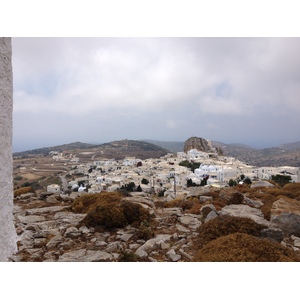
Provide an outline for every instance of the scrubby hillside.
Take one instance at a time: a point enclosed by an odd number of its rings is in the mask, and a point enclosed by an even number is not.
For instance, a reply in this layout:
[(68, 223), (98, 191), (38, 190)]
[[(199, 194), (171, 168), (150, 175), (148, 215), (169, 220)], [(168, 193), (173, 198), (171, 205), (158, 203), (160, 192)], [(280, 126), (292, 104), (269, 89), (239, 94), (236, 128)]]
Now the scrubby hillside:
[(170, 261), (174, 262), (203, 261), (300, 261), (300, 183), (290, 183), (283, 187), (273, 186), (267, 188), (256, 184), (255, 188), (248, 185), (232, 188), (193, 187), (186, 189), (185, 193), (174, 199), (143, 193), (113, 192), (104, 192), (97, 194), (73, 193), (69, 195), (63, 195), (47, 193), (36, 194), (33, 190), (20, 189), (15, 191), (14, 219), (18, 237), (18, 253), (10, 259), (16, 261), (128, 261), (159, 262)]

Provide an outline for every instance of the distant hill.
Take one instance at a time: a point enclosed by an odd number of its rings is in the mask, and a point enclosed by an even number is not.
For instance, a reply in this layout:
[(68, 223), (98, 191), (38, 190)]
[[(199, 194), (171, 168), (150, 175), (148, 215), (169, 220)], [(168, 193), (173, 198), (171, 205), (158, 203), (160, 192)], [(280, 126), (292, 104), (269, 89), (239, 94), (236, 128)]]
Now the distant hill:
[[(260, 149), (256, 149), (247, 145), (239, 143), (235, 143), (227, 144), (222, 142), (216, 141), (212, 141), (213, 147), (219, 147), (222, 149), (225, 156), (234, 157), (239, 160), (248, 164), (259, 167), (264, 166), (282, 166), (286, 165), (291, 166), (300, 166), (300, 142), (285, 144), (277, 147)], [(185, 142), (167, 142), (152, 140), (146, 140), (152, 143), (163, 147), (174, 153), (183, 151)]]
[(77, 157), (82, 157), (82, 150), (89, 149), (93, 154), (93, 159), (106, 158), (122, 159), (128, 156), (134, 156), (141, 159), (154, 158), (160, 157), (165, 155), (169, 153), (170, 151), (159, 146), (154, 144), (149, 143), (145, 141), (127, 140), (122, 140), (118, 141), (114, 141), (98, 145), (82, 143), (78, 142), (51, 147), (46, 147), (28, 151), (18, 152), (14, 153), (14, 156), (20, 156), (24, 157), (32, 155), (47, 155), (50, 151), (67, 152), (71, 152), (77, 155)]
[[(93, 159), (108, 158), (122, 159), (127, 156), (134, 156), (141, 159), (154, 158), (166, 155), (168, 153), (175, 153), (183, 151), (185, 142), (170, 142), (151, 140), (121, 140), (98, 145), (78, 142), (51, 147), (47, 147), (15, 153), (12, 155), (17, 156), (46, 155), (51, 151), (56, 151), (60, 152), (67, 151), (71, 151), (78, 154), (85, 149), (91, 149), (94, 153)], [(300, 142), (284, 144), (277, 147), (260, 149), (256, 149), (246, 145), (237, 143), (228, 144), (216, 141), (212, 141), (213, 146), (222, 148), (224, 155), (227, 156), (234, 157), (244, 162), (257, 167), (264, 166), (300, 166)]]
[(21, 156), (38, 155), (40, 154), (45, 155), (52, 151), (56, 151), (60, 152), (68, 150), (85, 149), (89, 149), (95, 147), (95, 145), (86, 143), (79, 142), (76, 142), (72, 143), (55, 146), (49, 147), (45, 147), (36, 149), (13, 153), (13, 156)]
[(123, 159), (124, 157), (131, 156), (142, 159), (153, 158), (157, 158), (165, 155), (169, 153), (170, 151), (159, 146), (145, 141), (129, 140), (125, 139), (125, 140), (114, 141), (107, 143), (102, 144), (95, 147), (94, 146), (94, 150), (97, 149), (97, 152), (101, 151), (101, 155), (108, 158)]
[(280, 148), (291, 151), (296, 150), (300, 150), (300, 141), (297, 142), (284, 144), (283, 144), (278, 147)]
[(173, 153), (182, 152), (184, 148), (184, 142), (177, 141), (171, 142), (162, 141), (152, 140), (141, 140), (144, 141), (157, 145), (163, 148), (168, 150)]
[(288, 145), (293, 145), (291, 146), (285, 146), (285, 150), (283, 147), (284, 146), (260, 149), (256, 149), (242, 144), (224, 144), (221, 146), (223, 150), (224, 155), (227, 156), (234, 157), (242, 161), (251, 165), (259, 167), (264, 166), (293, 166), (297, 167), (300, 166), (300, 149), (295, 146), (296, 142), (291, 144), (285, 144)]

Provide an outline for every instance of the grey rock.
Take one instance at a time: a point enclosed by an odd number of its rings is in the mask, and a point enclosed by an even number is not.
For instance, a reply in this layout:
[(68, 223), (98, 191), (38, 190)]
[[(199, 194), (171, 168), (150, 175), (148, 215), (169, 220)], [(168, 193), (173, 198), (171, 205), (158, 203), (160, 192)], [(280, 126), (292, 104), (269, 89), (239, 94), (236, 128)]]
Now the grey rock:
[(45, 201), (47, 201), (45, 202), (51, 204), (55, 204), (59, 203), (59, 202), (54, 195), (47, 197)]
[(201, 213), (204, 218), (212, 211), (216, 212), (216, 209), (214, 205), (212, 204), (207, 204), (203, 206), (202, 206), (200, 210)]
[(158, 245), (158, 242), (165, 242), (170, 241), (172, 235), (168, 234), (161, 234), (156, 237), (151, 239), (146, 242), (136, 250), (135, 254), (139, 256), (140, 257), (147, 257), (150, 252), (157, 249)]
[(190, 229), (187, 228), (179, 224), (176, 224), (176, 227), (179, 232), (183, 232), (187, 233), (190, 232)]
[(253, 200), (247, 197), (244, 197), (244, 203), (248, 205), (255, 206), (253, 207), (258, 208), (262, 206), (263, 204), (263, 202), (259, 200)]
[(209, 196), (199, 196), (199, 201), (200, 203), (211, 202), (213, 201), (213, 197)]
[(81, 236), (81, 231), (80, 231), (75, 227), (71, 227), (67, 228), (65, 232), (65, 236), (72, 238), (75, 238)]
[(218, 217), (218, 215), (215, 211), (211, 211), (206, 217), (204, 223), (208, 223), (207, 222)]
[(273, 228), (272, 227), (268, 228), (262, 229), (260, 233), (261, 237), (267, 238), (275, 241), (279, 243), (281, 243), (284, 237), (284, 235), (283, 231), (279, 228)]
[(47, 219), (43, 216), (34, 215), (31, 215), (27, 216), (18, 216), (19, 221), (25, 224), (29, 224), (34, 223), (45, 221)]
[(242, 204), (237, 205), (235, 204), (231, 204), (233, 205), (228, 205), (222, 208), (222, 209), (219, 214), (222, 215), (228, 215), (236, 217), (244, 217), (252, 219), (256, 223), (264, 225), (269, 226), (271, 225), (269, 221), (265, 220), (262, 211), (259, 209), (250, 207), (250, 206)]
[(31, 209), (27, 209), (26, 212), (27, 215), (32, 215), (51, 214), (56, 212), (61, 211), (66, 207), (63, 206), (52, 206), (48, 207), (36, 208)]
[(166, 254), (167, 257), (170, 261), (175, 262), (181, 259), (181, 255), (177, 254), (176, 253), (174, 249), (170, 249), (172, 250), (169, 250)]
[(96, 241), (95, 244), (96, 247), (103, 247), (107, 246), (107, 243), (104, 241)]
[(113, 257), (111, 254), (101, 251), (95, 251), (83, 249), (79, 249), (74, 251), (66, 252), (64, 254), (59, 257), (58, 261), (61, 262), (106, 262), (113, 261)]
[(298, 237), (300, 237), (300, 215), (292, 213), (287, 213), (285, 212), (280, 215), (272, 219), (271, 223), (283, 230), (284, 234), (287, 235), (294, 235)]
[(108, 245), (105, 250), (105, 251), (110, 253), (117, 252), (117, 251), (122, 249), (123, 248), (120, 242), (118, 241), (114, 242), (113, 242), (109, 244)]
[(126, 234), (122, 234), (120, 237), (120, 240), (123, 241), (128, 242), (126, 241), (130, 240), (130, 238), (134, 235), (130, 233), (124, 233)]
[(26, 194), (22, 194), (18, 197), (22, 200), (29, 199), (37, 195), (34, 193), (24, 193)]
[(163, 214), (171, 215), (182, 216), (182, 209), (177, 207), (173, 208), (166, 208), (162, 209), (162, 214)]
[(179, 217), (179, 221), (183, 224), (186, 225), (195, 230), (199, 227), (201, 226), (201, 221), (200, 221), (196, 218), (191, 216), (185, 215), (181, 217)]
[(300, 246), (300, 238), (293, 235), (292, 234), (291, 238), (293, 241), (295, 247), (299, 248)]
[(46, 248), (49, 250), (53, 250), (57, 249), (58, 245), (62, 243), (64, 240), (62, 236), (61, 235), (57, 235), (53, 237), (52, 237), (48, 243), (46, 244)]
[(178, 253), (189, 260), (190, 261), (194, 260), (193, 259), (193, 257), (185, 252), (184, 250), (180, 249), (179, 249)]

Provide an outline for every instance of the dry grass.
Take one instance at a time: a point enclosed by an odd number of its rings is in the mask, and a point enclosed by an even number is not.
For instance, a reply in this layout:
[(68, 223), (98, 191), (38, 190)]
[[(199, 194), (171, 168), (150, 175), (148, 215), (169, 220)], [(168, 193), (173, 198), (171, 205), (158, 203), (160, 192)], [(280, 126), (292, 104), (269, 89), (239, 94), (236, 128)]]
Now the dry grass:
[(23, 194), (30, 193), (35, 193), (34, 189), (31, 187), (25, 187), (18, 189), (14, 191), (14, 197), (17, 197)]
[(212, 241), (199, 250), (194, 257), (194, 261), (199, 262), (300, 262), (299, 256), (296, 252), (277, 243), (267, 239), (262, 239), (243, 233), (235, 233), (224, 236)]
[(121, 193), (117, 192), (102, 192), (100, 193), (83, 195), (78, 198), (71, 204), (70, 209), (75, 213), (88, 213), (92, 211), (98, 206), (102, 204), (114, 204), (119, 202), (122, 198), (123, 197)]
[(198, 231), (199, 233), (197, 237), (194, 242), (198, 249), (203, 247), (208, 243), (220, 237), (235, 233), (243, 233), (255, 236), (259, 236), (261, 230), (267, 227), (266, 226), (258, 224), (252, 220), (247, 218), (241, 218), (230, 216), (224, 215), (209, 221), (201, 226)]
[(140, 204), (122, 200), (123, 194), (118, 192), (103, 192), (101, 193), (84, 195), (75, 200), (70, 207), (71, 210), (76, 213), (85, 213), (88, 215), (80, 222), (79, 226), (84, 225), (88, 227), (93, 227), (96, 229), (112, 230), (116, 228), (122, 228), (130, 224), (131, 225), (141, 229), (144, 235), (147, 233), (151, 232), (151, 230), (142, 226), (143, 222), (150, 223), (152, 218), (148, 210), (140, 205)]

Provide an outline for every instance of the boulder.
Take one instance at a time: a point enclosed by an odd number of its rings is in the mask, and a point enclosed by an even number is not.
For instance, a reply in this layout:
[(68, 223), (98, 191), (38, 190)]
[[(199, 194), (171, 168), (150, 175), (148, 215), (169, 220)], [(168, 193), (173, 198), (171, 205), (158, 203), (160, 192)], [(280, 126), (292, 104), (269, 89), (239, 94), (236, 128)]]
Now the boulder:
[(270, 218), (271, 221), (276, 217), (280, 215), (284, 212), (287, 213), (292, 213), (300, 215), (300, 201), (288, 198), (280, 198), (280, 199), (274, 202), (271, 209)]
[(240, 217), (249, 218), (256, 222), (256, 223), (268, 226), (270, 226), (270, 222), (264, 219), (264, 215), (260, 209), (251, 207), (247, 205), (242, 204), (238, 205), (232, 204), (233, 205), (228, 205), (222, 208), (221, 212), (220, 210), (220, 215), (228, 215), (236, 217)]
[(254, 207), (257, 208), (261, 207), (262, 205), (263, 207), (263, 202), (259, 200), (253, 200), (247, 197), (244, 197), (244, 199), (243, 203)]
[(144, 258), (148, 256), (149, 253), (157, 248), (159, 244), (159, 242), (166, 242), (171, 240), (172, 235), (168, 234), (161, 234), (156, 237), (151, 239), (147, 241), (135, 251), (135, 254), (139, 256), (140, 258)]
[(44, 207), (38, 208), (27, 209), (26, 212), (27, 215), (34, 215), (49, 214), (58, 212), (63, 210), (66, 207), (60, 206), (52, 206), (48, 207)]
[(285, 235), (289, 236), (294, 235), (298, 237), (300, 237), (300, 215), (294, 213), (290, 213), (284, 212), (282, 214), (273, 218), (271, 222), (274, 225), (282, 229)]
[(113, 257), (111, 254), (101, 251), (88, 250), (84, 249), (79, 249), (81, 250), (78, 250), (67, 252), (60, 256), (58, 260), (60, 262), (108, 262), (113, 261)]
[(204, 218), (212, 211), (216, 212), (216, 209), (214, 205), (212, 204), (207, 204), (203, 206), (202, 206), (200, 210), (201, 213)]
[(186, 225), (191, 228), (195, 230), (196, 229), (200, 226), (201, 226), (201, 221), (200, 221), (195, 217), (187, 215), (183, 215), (185, 216), (179, 217), (179, 221), (183, 224)]
[(208, 223), (207, 222), (218, 217), (218, 215), (215, 211), (211, 211), (206, 217), (204, 223)]
[(19, 221), (24, 224), (28, 224), (40, 222), (44, 221), (47, 219), (43, 216), (34, 215), (31, 215), (27, 216), (18, 216)]
[(284, 237), (284, 235), (283, 231), (279, 228), (274, 228), (270, 227), (261, 230), (260, 235), (261, 237), (270, 239), (275, 241), (279, 243), (281, 243)]
[(201, 196), (200, 194), (199, 199), (199, 201), (200, 203), (211, 202), (213, 201), (213, 197), (209, 196)]
[(174, 249), (169, 250), (166, 254), (166, 255), (169, 260), (170, 261), (175, 262), (181, 259), (181, 255), (177, 254), (176, 253)]
[(239, 204), (243, 203), (244, 197), (242, 194), (233, 188), (222, 188), (219, 194), (220, 199), (226, 203), (227, 205), (234, 204)]
[(77, 237), (81, 236), (81, 231), (80, 231), (75, 227), (72, 226), (72, 227), (67, 228), (64, 235), (67, 237), (73, 238), (77, 238)]

